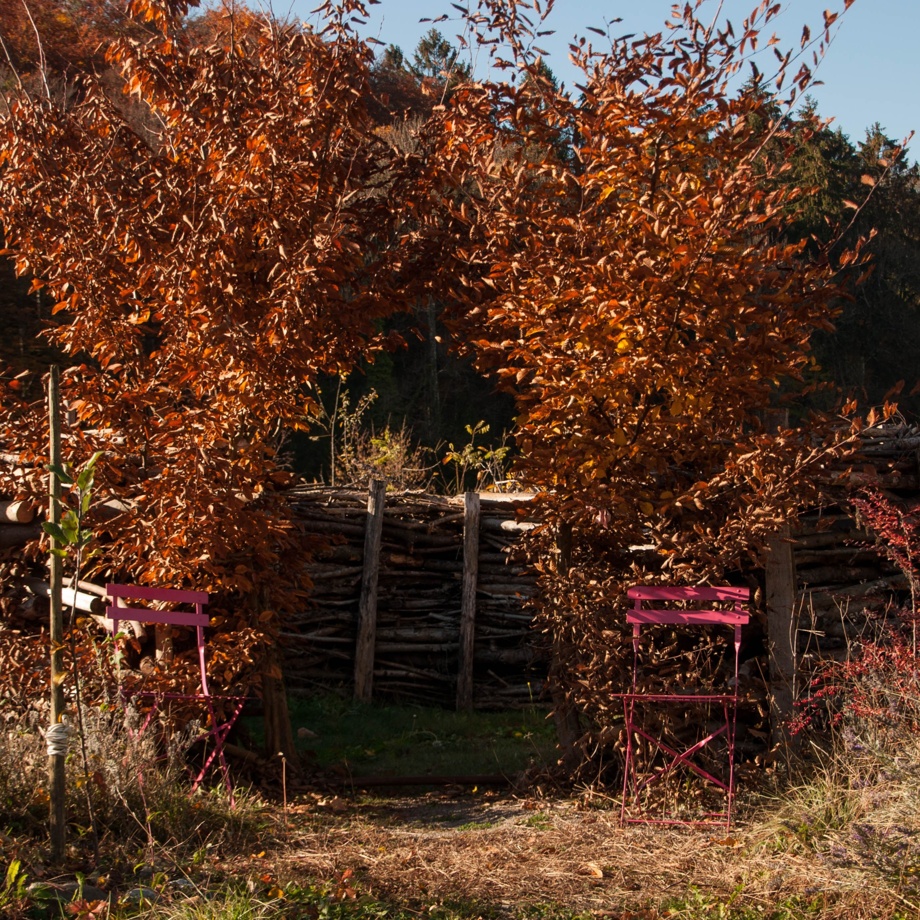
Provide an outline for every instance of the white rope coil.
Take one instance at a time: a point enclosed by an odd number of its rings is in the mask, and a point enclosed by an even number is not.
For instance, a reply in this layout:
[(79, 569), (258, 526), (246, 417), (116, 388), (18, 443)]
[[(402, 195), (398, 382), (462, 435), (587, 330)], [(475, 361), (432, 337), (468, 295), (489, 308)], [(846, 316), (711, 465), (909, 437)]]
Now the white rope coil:
[(71, 740), (73, 735), (72, 725), (64, 722), (60, 722), (49, 725), (45, 733), (45, 737), (47, 748), (48, 757), (60, 756), (65, 758), (69, 752)]

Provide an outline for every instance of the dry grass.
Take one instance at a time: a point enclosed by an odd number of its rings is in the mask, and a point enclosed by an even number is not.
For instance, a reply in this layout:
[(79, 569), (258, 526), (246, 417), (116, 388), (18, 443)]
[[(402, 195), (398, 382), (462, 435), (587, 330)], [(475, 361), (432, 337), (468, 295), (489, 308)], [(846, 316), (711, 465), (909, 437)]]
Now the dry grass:
[(920, 914), (920, 907), (890, 878), (884, 878), (870, 866), (844, 866), (833, 857), (834, 836), (808, 841), (789, 813), (768, 804), (751, 805), (732, 831), (635, 825), (620, 828), (617, 807), (598, 807), (585, 798), (539, 800), (488, 794), (448, 796), (438, 795), (386, 800), (318, 800), (298, 807), (290, 845), (277, 856), (278, 872), (294, 878), (334, 878), (351, 869), (363, 890), (379, 900), (418, 910), (443, 903), (470, 902), (516, 913), (550, 904), (594, 915), (687, 916), (878, 918)]
[[(575, 914), (612, 918), (730, 918), (734, 920), (892, 920), (920, 916), (920, 740), (905, 733), (894, 746), (890, 735), (842, 732), (797, 783), (778, 783), (772, 793), (750, 791), (756, 776), (748, 774), (733, 829), (619, 825), (619, 801), (596, 793), (572, 796), (459, 789), (388, 797), (344, 796), (303, 791), (288, 808), (246, 795), (242, 807), (232, 811), (218, 792), (188, 798), (174, 765), (155, 770), (145, 749), (135, 749), (103, 719), (92, 728), (89, 747), (102, 826), (103, 874), (116, 892), (138, 883), (132, 866), (142, 863), (162, 869), (165, 881), (185, 877), (210, 890), (205, 900), (212, 908), (221, 892), (241, 910), (248, 897), (266, 917), (320, 916), (333, 920), (411, 920), (422, 912), (434, 920), (571, 920)], [(52, 871), (41, 868), (46, 806), (40, 799), (45, 757), (34, 731), (0, 731), (0, 802), (7, 834), (0, 834), (0, 857), (21, 860), (28, 879), (51, 879)], [(78, 766), (74, 761), (67, 801), (74, 825), (85, 825)], [(91, 870), (85, 838), (75, 838), (71, 872)], [(137, 775), (143, 774), (146, 796), (137, 791)], [(213, 917), (237, 916), (228, 910)]]

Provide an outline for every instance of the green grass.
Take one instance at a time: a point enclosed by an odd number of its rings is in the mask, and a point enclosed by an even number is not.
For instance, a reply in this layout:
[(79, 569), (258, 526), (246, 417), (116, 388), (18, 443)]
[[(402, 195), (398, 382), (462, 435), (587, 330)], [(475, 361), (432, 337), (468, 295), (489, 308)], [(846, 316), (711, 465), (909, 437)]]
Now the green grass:
[[(415, 776), (427, 775), (516, 774), (532, 766), (545, 766), (554, 763), (557, 755), (555, 732), (545, 711), (537, 708), (499, 712), (459, 713), (441, 709), (397, 705), (358, 704), (332, 696), (290, 699), (291, 718), (298, 747), (321, 769), (345, 769), (353, 776), (392, 775)], [(317, 737), (298, 737), (298, 729), (305, 729)]]
[(549, 816), (542, 812), (538, 812), (528, 816), (518, 823), (524, 826), (539, 830), (549, 830), (552, 826), (552, 821)]

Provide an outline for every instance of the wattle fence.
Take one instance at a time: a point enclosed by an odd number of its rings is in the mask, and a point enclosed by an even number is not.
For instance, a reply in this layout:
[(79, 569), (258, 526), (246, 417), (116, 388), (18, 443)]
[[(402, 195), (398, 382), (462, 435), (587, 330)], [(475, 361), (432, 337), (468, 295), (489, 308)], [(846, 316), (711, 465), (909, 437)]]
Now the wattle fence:
[(315, 587), (304, 610), (283, 633), (286, 684), (293, 690), (332, 688), (352, 693), (358, 700), (399, 699), (460, 708), (505, 708), (528, 705), (539, 699), (545, 674), (526, 601), (535, 592), (535, 573), (523, 564), (517, 544), (524, 533), (538, 525), (529, 517), (532, 495), (470, 492), (454, 498), (409, 492), (388, 494), (378, 481), (367, 491), (304, 487), (289, 493), (295, 512), (306, 532), (329, 537), (330, 547), (306, 567)]

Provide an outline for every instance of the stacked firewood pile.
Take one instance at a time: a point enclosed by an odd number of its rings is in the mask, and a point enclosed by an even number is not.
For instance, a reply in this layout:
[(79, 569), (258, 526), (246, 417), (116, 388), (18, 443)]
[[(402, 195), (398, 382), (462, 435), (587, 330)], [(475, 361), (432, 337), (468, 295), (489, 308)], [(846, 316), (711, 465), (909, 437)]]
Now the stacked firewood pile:
[[(453, 705), (456, 691), (460, 634), (462, 582), (464, 575), (463, 499), (413, 493), (387, 494), (379, 556), (373, 676), (374, 697)], [(290, 492), (290, 500), (305, 531), (329, 537), (329, 548), (307, 567), (315, 587), (305, 610), (283, 635), (286, 654), (286, 681), (291, 688), (350, 687), (354, 678), (356, 634), (361, 586), (365, 571), (364, 546), (368, 500), (367, 492), (306, 487)], [(528, 497), (483, 493), (478, 545), (473, 682), (475, 707), (503, 708), (530, 703), (540, 695), (542, 669), (533, 667), (536, 656), (531, 619), (524, 602), (535, 590), (535, 575), (526, 569), (515, 550), (522, 534), (537, 525), (526, 519)]]
[[(25, 550), (41, 536), (40, 510), (33, 502), (8, 498), (0, 501), (0, 660), (3, 678), (0, 682), (0, 718), (17, 718), (26, 713), (38, 713), (47, 702), (49, 597), (50, 588), (43, 560), (35, 561)], [(82, 581), (76, 588), (68, 581), (64, 593), (65, 602), (72, 603), (75, 595), (80, 609), (100, 611), (104, 608), (103, 589), (92, 595), (84, 591)]]
[(906, 511), (914, 510), (920, 490), (920, 430), (899, 422), (880, 425), (862, 436), (858, 452), (825, 490), (825, 507), (803, 516), (793, 547), (798, 589), (797, 597), (800, 649), (808, 659), (838, 657), (852, 651), (854, 642), (876, 637), (886, 622), (886, 614), (908, 599), (909, 579), (884, 556), (873, 535), (864, 529), (849, 500), (863, 488), (877, 491)]
[(18, 500), (1, 500), (0, 505), (0, 586), (0, 621), (23, 626), (38, 622), (47, 623), (47, 605), (42, 605), (38, 599), (48, 594), (47, 583), (41, 584), (22, 555), (23, 548), (41, 535), (41, 526), (37, 519), (37, 509), (32, 502)]
[(794, 553), (798, 583), (799, 629), (803, 650), (819, 657), (833, 657), (836, 652), (863, 638), (871, 638), (900, 593), (909, 589), (907, 577), (880, 554), (871, 535), (862, 529), (851, 514), (837, 506), (802, 517), (802, 527), (795, 540)]

